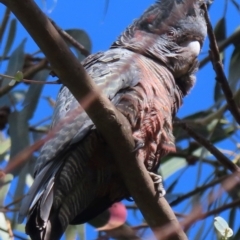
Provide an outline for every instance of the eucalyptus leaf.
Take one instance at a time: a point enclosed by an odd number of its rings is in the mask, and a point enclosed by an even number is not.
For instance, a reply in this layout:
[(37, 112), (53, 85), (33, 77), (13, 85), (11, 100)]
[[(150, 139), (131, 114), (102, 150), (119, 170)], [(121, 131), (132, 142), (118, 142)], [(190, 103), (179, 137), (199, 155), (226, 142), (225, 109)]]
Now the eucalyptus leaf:
[(23, 79), (23, 73), (21, 71), (17, 71), (17, 72), (14, 76), (14, 80), (18, 82), (22, 81)]
[[(65, 31), (71, 36), (78, 42), (85, 47), (86, 51), (87, 49), (89, 53), (91, 52), (92, 44), (90, 38), (87, 33), (83, 30), (77, 29), (69, 29)], [(82, 61), (85, 57), (77, 49), (77, 55), (79, 60)], [(67, 42), (69, 46), (73, 46), (68, 42)]]
[(79, 236), (80, 238), (80, 240), (84, 240), (86, 239), (85, 234), (85, 224), (80, 224), (82, 225), (70, 225), (68, 226), (66, 231), (65, 234), (67, 240), (76, 239), (76, 236)]
[[(23, 103), (24, 108), (22, 111), (26, 120), (28, 120), (32, 118), (35, 111), (41, 94), (44, 84), (31, 84), (26, 94), (26, 96)], [(49, 71), (47, 70), (42, 70), (35, 74), (34, 79), (36, 79), (39, 81), (45, 81), (47, 78), (49, 74)]]
[(229, 218), (228, 223), (229, 221), (229, 226), (234, 226), (234, 223), (236, 219), (237, 213), (237, 208), (235, 207), (230, 210)]
[(26, 41), (26, 37), (25, 39), (23, 39), (19, 46), (15, 49), (10, 57), (8, 64), (7, 71), (6, 70), (6, 75), (13, 76), (15, 75), (17, 71), (22, 70), (22, 69), (24, 62), (24, 55), (25, 57), (24, 50)]
[(76, 239), (76, 226), (72, 225), (69, 225), (66, 230), (65, 235), (66, 239), (68, 240), (72, 240)]
[(239, 65), (240, 61), (240, 44), (236, 46), (232, 54), (229, 67), (229, 74), (228, 79), (233, 90), (235, 91), (239, 84), (240, 74), (240, 69)]
[(82, 225), (77, 225), (76, 228), (77, 233), (81, 240), (86, 240), (86, 224), (80, 224)]
[(176, 157), (172, 157), (170, 161), (165, 162), (160, 166), (161, 172), (163, 178), (166, 179), (179, 170), (187, 166), (188, 165), (185, 158)]
[[(10, 161), (15, 156), (21, 151), (25, 149), (29, 145), (28, 124), (28, 119), (26, 119), (26, 115), (21, 112), (15, 111), (10, 114), (9, 119), (9, 132), (11, 139), (12, 144), (10, 154)], [(12, 172), (15, 176), (16, 175), (20, 172), (22, 165), (23, 164), (19, 164)]]
[(11, 20), (10, 26), (9, 30), (6, 44), (4, 48), (3, 57), (3, 59), (7, 56), (12, 46), (13, 42), (15, 38), (17, 27), (17, 22), (15, 18)]
[(3, 141), (0, 141), (0, 155), (4, 154), (9, 150), (11, 146), (11, 142), (10, 138), (6, 138), (8, 139), (4, 139)]
[[(15, 49), (10, 57), (7, 68), (6, 73), (6, 75), (13, 76), (15, 75), (17, 71), (22, 70), (24, 62), (24, 49), (26, 41), (26, 39), (24, 39), (16, 49)], [(9, 96), (5, 95), (0, 99), (0, 106), (3, 106), (8, 100)], [(2, 82), (1, 87), (3, 87), (7, 85), (9, 85), (9, 79), (4, 78)]]
[(0, 212), (0, 224), (1, 228), (5, 230), (6, 231), (2, 231), (0, 228), (0, 238), (1, 240), (5, 240), (10, 239), (10, 237), (8, 231), (8, 226), (4, 213)]
[(4, 201), (7, 194), (9, 190), (11, 184), (12, 178), (13, 180), (13, 175), (11, 174), (6, 174), (5, 176), (0, 179), (0, 206), (3, 206), (4, 205)]
[(5, 106), (10, 106), (12, 103), (13, 102), (16, 104), (20, 103), (19, 102), (24, 100), (26, 93), (26, 91), (24, 90), (15, 90), (17, 91), (13, 91), (7, 94), (11, 97), (9, 97), (5, 96), (0, 99), (0, 105)]
[(224, 17), (220, 19), (217, 23), (214, 29), (214, 32), (216, 39), (218, 43), (218, 44), (222, 41), (226, 39), (226, 21), (225, 17)]

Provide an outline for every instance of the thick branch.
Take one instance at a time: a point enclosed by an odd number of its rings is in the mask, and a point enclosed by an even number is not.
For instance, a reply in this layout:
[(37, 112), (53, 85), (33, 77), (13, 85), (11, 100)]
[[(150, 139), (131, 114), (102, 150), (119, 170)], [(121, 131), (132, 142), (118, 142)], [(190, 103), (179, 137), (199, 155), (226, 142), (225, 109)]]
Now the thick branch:
[(171, 225), (171, 234), (175, 234), (170, 238), (174, 240), (187, 239), (170, 207), (164, 198), (157, 200), (155, 194), (155, 190), (151, 179), (142, 162), (137, 160), (133, 151), (134, 147), (134, 142), (130, 133), (131, 129), (127, 120), (120, 114), (106, 97), (101, 95), (100, 92), (78, 61), (71, 52), (62, 38), (47, 18), (36, 5), (34, 1), (30, 0), (18, 1), (14, 0), (2, 1), (1, 2), (5, 3), (21, 22), (39, 46), (50, 62), (54, 70), (61, 79), (64, 84), (68, 87), (79, 103), (83, 103), (84, 97), (90, 96), (92, 100), (87, 108), (82, 104), (88, 114), (111, 148), (116, 160), (123, 178), (131, 194), (139, 207), (150, 227), (155, 232), (166, 224)]

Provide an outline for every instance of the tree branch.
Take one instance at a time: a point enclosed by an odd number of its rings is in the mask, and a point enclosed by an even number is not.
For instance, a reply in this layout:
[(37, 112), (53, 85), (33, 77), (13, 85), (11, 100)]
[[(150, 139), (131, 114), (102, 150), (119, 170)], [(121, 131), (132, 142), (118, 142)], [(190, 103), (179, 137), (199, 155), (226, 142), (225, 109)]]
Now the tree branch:
[[(105, 139), (111, 148), (123, 178), (129, 191), (138, 205), (146, 220), (158, 239), (164, 232), (164, 226), (167, 224), (171, 226), (171, 240), (188, 239), (182, 230), (173, 212), (164, 198), (157, 199), (155, 189), (152, 181), (143, 163), (137, 160), (134, 151), (134, 141), (130, 134), (131, 130), (129, 123), (114, 107), (107, 97), (101, 95), (97, 87), (71, 52), (62, 38), (51, 23), (32, 0), (26, 0), (22, 1), (10, 0), (6, 1), (2, 0), (0, 2), (5, 3), (20, 21), (36, 42), (48, 59), (57, 75), (61, 78), (62, 82), (66, 85), (80, 104), (83, 103), (84, 97), (91, 97), (90, 103), (87, 107), (82, 104), (85, 110)], [(162, 226), (162, 230), (158, 236), (158, 231)]]
[[(27, 70), (23, 72), (24, 77), (29, 78), (27, 77), (31, 76), (39, 71), (43, 69), (47, 66), (48, 61), (45, 58), (43, 59), (38, 63), (26, 69)], [(7, 85), (2, 88), (0, 88), (0, 97), (6, 94), (19, 84), (21, 82), (16, 82), (13, 86)]]
[[(223, 41), (218, 45), (219, 51), (221, 52), (230, 45), (232, 44), (236, 44), (240, 42), (240, 29), (237, 29), (233, 34)], [(201, 60), (199, 64), (199, 68), (201, 68), (207, 64), (210, 60), (210, 55), (208, 55), (208, 56)]]
[(219, 51), (216, 40), (210, 20), (208, 15), (207, 8), (206, 4), (203, 4), (204, 14), (207, 25), (207, 29), (210, 43), (210, 50), (209, 52), (213, 67), (216, 73), (216, 79), (219, 83), (224, 94), (228, 105), (228, 108), (231, 113), (237, 122), (239, 125), (240, 123), (240, 113), (237, 106), (236, 102), (234, 100), (233, 94), (231, 89), (229, 85), (223, 69), (223, 66), (220, 57)]
[(192, 191), (187, 193), (183, 195), (178, 197), (170, 203), (170, 206), (174, 206), (178, 204), (192, 196), (205, 190), (208, 188), (220, 183), (221, 182), (227, 178), (229, 176), (224, 176), (220, 178), (214, 180), (208, 184), (204, 185), (200, 187), (198, 187)]
[(87, 57), (90, 54), (88, 50), (81, 44), (77, 41), (65, 31), (59, 27), (58, 26), (52, 19), (49, 19), (53, 25), (62, 37), (67, 41), (72, 44), (75, 48), (79, 50), (82, 54), (83, 55)]
[(222, 153), (210, 142), (199, 134), (190, 128), (186, 123), (179, 121), (178, 121), (174, 123), (177, 123), (175, 124), (181, 126), (188, 134), (200, 144), (205, 147), (208, 151), (212, 153), (221, 164), (229, 170), (233, 172), (239, 172), (240, 174), (240, 170), (239, 167), (235, 164)]

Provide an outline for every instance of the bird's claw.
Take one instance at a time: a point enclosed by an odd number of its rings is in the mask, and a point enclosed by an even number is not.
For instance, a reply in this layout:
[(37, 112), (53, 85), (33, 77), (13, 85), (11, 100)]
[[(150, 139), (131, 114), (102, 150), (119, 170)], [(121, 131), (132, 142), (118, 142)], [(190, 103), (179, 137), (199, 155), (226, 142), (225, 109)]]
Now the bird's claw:
[(155, 188), (156, 191), (159, 196), (159, 198), (162, 197), (164, 197), (166, 193), (166, 192), (163, 186), (162, 176), (159, 175), (151, 172), (149, 172), (149, 174), (153, 181)]

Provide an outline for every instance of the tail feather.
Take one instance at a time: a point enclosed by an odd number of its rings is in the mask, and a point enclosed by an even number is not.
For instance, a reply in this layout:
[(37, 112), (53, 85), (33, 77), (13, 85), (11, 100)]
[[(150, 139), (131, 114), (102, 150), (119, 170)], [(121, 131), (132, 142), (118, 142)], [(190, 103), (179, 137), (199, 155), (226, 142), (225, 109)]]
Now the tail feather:
[(63, 234), (65, 230), (66, 229), (63, 229), (59, 219), (57, 217), (57, 212), (50, 215), (50, 217), (46, 223), (45, 227), (39, 227), (39, 225), (41, 225), (39, 221), (42, 221), (42, 219), (38, 217), (38, 207), (35, 207), (35, 208), (31, 215), (30, 216), (26, 225), (26, 233), (34, 240), (59, 240)]
[[(20, 210), (20, 214), (19, 219), (21, 220), (27, 215), (26, 233), (34, 240), (54, 240), (60, 239), (69, 223), (76, 222), (81, 223), (91, 219), (103, 211), (118, 199), (112, 191), (117, 188), (117, 197), (119, 195), (119, 186), (113, 186), (112, 179), (115, 167), (106, 144), (95, 129), (80, 143), (73, 144), (67, 151), (60, 153), (37, 174), (35, 181), (31, 188), (29, 193), (24, 200)], [(107, 198), (106, 205), (101, 199)], [(95, 199), (99, 199), (98, 204), (95, 203)]]
[(22, 223), (24, 219), (36, 204), (42, 196), (46, 191), (46, 189), (48, 185), (49, 180), (53, 177), (62, 165), (62, 161), (60, 162), (52, 161), (52, 162), (45, 166), (37, 176), (27, 195), (25, 197), (22, 202), (21, 207), (19, 211), (18, 222)]
[(40, 207), (40, 216), (42, 220), (46, 223), (48, 220), (50, 213), (53, 202), (53, 193), (54, 177), (52, 177), (49, 182), (45, 191), (42, 197)]

